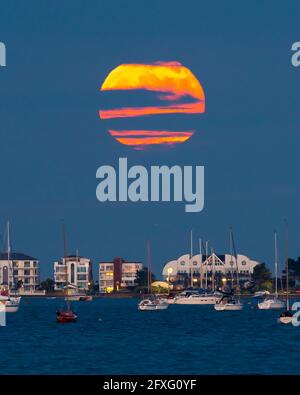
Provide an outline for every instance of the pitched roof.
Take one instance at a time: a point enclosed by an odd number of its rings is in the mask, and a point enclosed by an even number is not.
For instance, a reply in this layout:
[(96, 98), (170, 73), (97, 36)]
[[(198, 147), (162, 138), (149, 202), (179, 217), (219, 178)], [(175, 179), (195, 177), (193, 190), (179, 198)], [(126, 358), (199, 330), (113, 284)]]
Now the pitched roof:
[[(36, 261), (37, 259), (22, 253), (15, 252), (11, 252), (10, 255), (10, 259), (13, 260), (30, 261)], [(8, 260), (8, 253), (6, 252), (5, 252), (0, 253), (0, 260)]]

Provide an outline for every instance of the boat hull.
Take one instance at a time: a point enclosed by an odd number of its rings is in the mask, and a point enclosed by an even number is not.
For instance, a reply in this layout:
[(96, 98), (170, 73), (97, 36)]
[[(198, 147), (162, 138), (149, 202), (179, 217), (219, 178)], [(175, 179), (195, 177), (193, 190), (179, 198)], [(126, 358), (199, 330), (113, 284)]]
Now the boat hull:
[(151, 311), (166, 310), (169, 306), (169, 304), (164, 301), (154, 301), (144, 300), (139, 303), (138, 308), (141, 311)]
[(293, 314), (288, 310), (286, 311), (281, 314), (279, 318), (279, 322), (283, 324), (291, 324), (293, 320)]
[(283, 309), (285, 305), (281, 300), (269, 300), (258, 303), (258, 308), (261, 310), (281, 309)]
[(19, 306), (21, 298), (22, 297), (10, 297), (5, 300), (1, 300), (1, 302), (5, 307), (5, 312), (8, 313), (15, 313), (19, 310)]
[(292, 322), (292, 317), (280, 317), (279, 319), (280, 323), (285, 324), (291, 324)]
[(207, 296), (209, 297), (184, 297), (176, 299), (175, 298), (174, 304), (189, 305), (215, 305), (218, 300), (218, 298), (216, 297), (211, 297)]
[(243, 309), (243, 304), (241, 303), (236, 303), (234, 304), (228, 303), (224, 304), (215, 304), (214, 309), (217, 311), (239, 311)]
[(73, 323), (77, 321), (77, 314), (76, 314), (71, 311), (58, 311), (56, 317), (57, 322), (60, 323)]

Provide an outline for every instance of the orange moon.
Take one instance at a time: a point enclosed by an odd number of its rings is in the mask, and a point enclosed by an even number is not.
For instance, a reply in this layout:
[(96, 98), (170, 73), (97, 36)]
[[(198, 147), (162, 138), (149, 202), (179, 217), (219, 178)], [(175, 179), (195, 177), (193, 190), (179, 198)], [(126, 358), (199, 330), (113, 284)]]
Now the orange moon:
[[(102, 120), (115, 120), (121, 118), (127, 119), (126, 126), (129, 119), (147, 117), (170, 114), (199, 114), (205, 112), (205, 95), (201, 84), (190, 70), (178, 62), (158, 62), (151, 64), (122, 64), (111, 71), (105, 79), (100, 89), (103, 94), (109, 94), (119, 102), (109, 108), (99, 109), (99, 115)], [(117, 128), (108, 127), (109, 133), (120, 143), (136, 149), (144, 149), (159, 146), (170, 146), (187, 141), (193, 134), (195, 130), (166, 130), (166, 128), (154, 130), (146, 129), (141, 126), (141, 128)], [(131, 102), (136, 100), (136, 105), (126, 105), (126, 93)], [(144, 99), (148, 104), (140, 102)]]

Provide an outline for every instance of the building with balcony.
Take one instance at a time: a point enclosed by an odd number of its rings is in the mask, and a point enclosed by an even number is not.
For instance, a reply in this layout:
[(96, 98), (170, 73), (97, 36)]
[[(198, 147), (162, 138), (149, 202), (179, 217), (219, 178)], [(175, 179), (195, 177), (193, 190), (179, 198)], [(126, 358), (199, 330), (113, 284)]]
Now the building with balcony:
[(236, 258), (230, 254), (220, 255), (213, 253), (208, 256), (200, 254), (192, 256), (191, 259), (189, 254), (183, 255), (177, 259), (167, 262), (164, 267), (162, 272), (164, 280), (165, 280), (174, 285), (180, 285), (184, 287), (191, 286), (199, 286), (202, 278), (202, 285), (211, 283), (213, 277), (216, 278), (222, 278), (229, 282), (233, 276), (235, 279), (238, 272), (239, 281), (250, 281), (255, 266), (260, 263), (244, 255), (238, 254)]
[(11, 288), (18, 287), (20, 294), (31, 294), (35, 292), (40, 285), (39, 260), (30, 256), (26, 255), (22, 253), (12, 252), (8, 258), (8, 253), (0, 253), (0, 285), (7, 285)]
[(123, 287), (123, 289), (136, 286), (137, 275), (138, 271), (142, 269), (143, 266), (141, 262), (127, 262), (122, 258), (116, 258), (111, 262), (99, 262), (99, 292), (110, 292), (114, 290), (116, 291)]
[(54, 272), (55, 290), (61, 290), (65, 285), (70, 284), (76, 287), (80, 290), (87, 290), (89, 289), (93, 279), (92, 276), (92, 263), (89, 258), (81, 257), (75, 255), (71, 255), (63, 258), (59, 261), (54, 262)]

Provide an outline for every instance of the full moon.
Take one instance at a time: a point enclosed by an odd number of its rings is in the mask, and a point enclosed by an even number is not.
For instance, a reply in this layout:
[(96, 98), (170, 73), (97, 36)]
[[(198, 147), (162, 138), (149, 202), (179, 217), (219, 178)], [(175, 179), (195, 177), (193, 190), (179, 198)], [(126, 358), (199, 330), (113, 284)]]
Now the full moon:
[[(205, 96), (204, 91), (199, 81), (189, 69), (178, 62), (163, 62), (159, 61), (151, 64), (121, 64), (111, 71), (105, 79), (100, 89), (102, 94), (105, 98), (103, 107), (99, 111), (100, 118), (108, 124), (108, 133), (122, 144), (139, 150), (176, 145), (187, 141), (196, 131), (192, 129), (176, 130), (165, 127), (166, 121), (165, 117), (174, 114), (199, 114), (205, 112)], [(154, 119), (162, 122), (163, 127), (149, 128), (143, 126), (145, 119), (148, 123)]]

